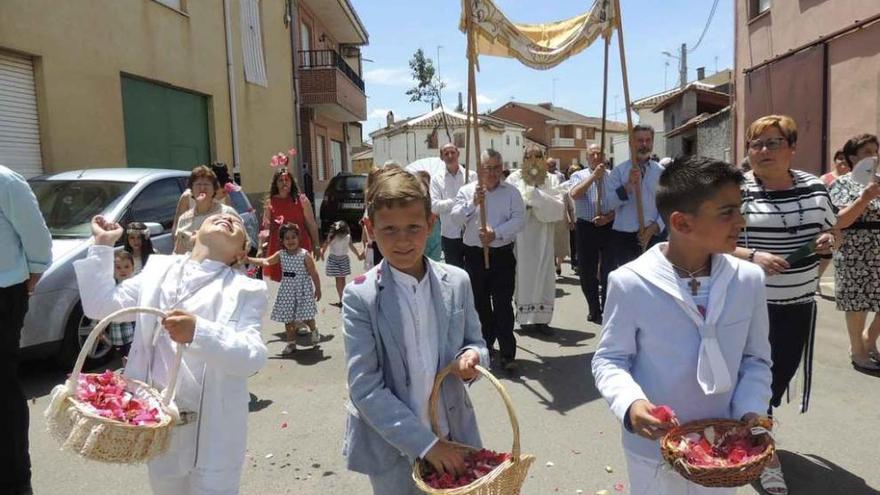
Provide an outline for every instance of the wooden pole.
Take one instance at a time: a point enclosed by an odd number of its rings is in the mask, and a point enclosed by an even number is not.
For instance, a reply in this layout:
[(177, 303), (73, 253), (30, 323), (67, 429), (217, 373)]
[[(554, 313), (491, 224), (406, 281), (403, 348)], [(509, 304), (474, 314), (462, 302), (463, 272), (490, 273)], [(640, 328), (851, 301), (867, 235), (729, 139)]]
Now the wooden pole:
[[(606, 135), (607, 103), (608, 77), (608, 68), (610, 40), (611, 34), (604, 38), (604, 59), (603, 82), (602, 115), (600, 141), (600, 153), (604, 165), (605, 159)], [(602, 202), (604, 194), (604, 177), (596, 182), (597, 192), (597, 208), (599, 216), (603, 215)]]
[[(619, 49), (623, 82), (626, 114), (631, 157), (631, 164), (633, 167), (638, 166), (637, 161), (637, 148), (634, 141), (632, 117), (630, 111), (631, 103), (629, 93), (623, 30), (622, 25), (622, 16), (619, 0), (614, 0), (616, 15), (616, 21), (618, 32)], [(637, 212), (639, 227), (638, 233), (640, 237), (645, 229), (645, 223), (641, 190), (641, 183), (642, 177), (639, 182), (639, 187), (635, 190)]]
[[(469, 124), (473, 125), (474, 143), (475, 159), (476, 157), (477, 181), (478, 187), (482, 188), (483, 184), (482, 177), (479, 173), (481, 149), (480, 144), (476, 82), (476, 56), (475, 35), (473, 31), (473, 21), (471, 0), (465, 1), (466, 9), (467, 21), (468, 61), (468, 72), (469, 76), (468, 87), (469, 108), (473, 113), (468, 115)], [(486, 229), (487, 225), (487, 219), (485, 199), (480, 206), (480, 220), (482, 229)], [(483, 245), (484, 263), (485, 268), (489, 270), (489, 245)]]

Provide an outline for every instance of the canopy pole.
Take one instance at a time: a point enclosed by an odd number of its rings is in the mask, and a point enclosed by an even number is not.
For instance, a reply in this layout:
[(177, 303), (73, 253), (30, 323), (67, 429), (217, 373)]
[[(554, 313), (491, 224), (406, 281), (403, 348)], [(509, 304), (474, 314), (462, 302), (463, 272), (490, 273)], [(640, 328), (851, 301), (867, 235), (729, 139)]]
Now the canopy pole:
[[(607, 106), (609, 50), (611, 36), (610, 33), (604, 39), (604, 61), (603, 82), (602, 115), (600, 140), (600, 154), (604, 165), (605, 161), (606, 137)], [(603, 215), (603, 210), (602, 205), (604, 193), (604, 177), (596, 183), (597, 191), (597, 208), (599, 217)]]
[[(480, 188), (484, 187), (481, 174), (479, 173), (481, 152), (478, 117), (478, 112), (476, 84), (476, 49), (473, 28), (473, 13), (471, 0), (465, 0), (467, 20), (466, 24), (468, 40), (468, 88), (469, 110), (473, 112), (468, 114), (468, 122), (473, 128), (477, 177), (477, 183)], [(482, 231), (487, 228), (487, 217), (485, 200), (485, 196), (483, 201), (480, 205), (480, 219)], [(489, 245), (483, 245), (484, 263), (485, 268), (489, 269), (490, 265), (489, 260)]]
[[(622, 24), (622, 14), (619, 0), (614, 0), (616, 15), (616, 21), (618, 32), (618, 37), (625, 105), (625, 111), (627, 119), (628, 135), (630, 147), (631, 161), (632, 166), (637, 166), (637, 147), (634, 140), (632, 119), (631, 112), (631, 104), (629, 92), (624, 40), (624, 36)], [(638, 233), (640, 238), (645, 229), (645, 224), (641, 186), (641, 181), (644, 177), (640, 177), (639, 186), (635, 192), (637, 212), (639, 227)], [(645, 246), (641, 246), (644, 252)]]

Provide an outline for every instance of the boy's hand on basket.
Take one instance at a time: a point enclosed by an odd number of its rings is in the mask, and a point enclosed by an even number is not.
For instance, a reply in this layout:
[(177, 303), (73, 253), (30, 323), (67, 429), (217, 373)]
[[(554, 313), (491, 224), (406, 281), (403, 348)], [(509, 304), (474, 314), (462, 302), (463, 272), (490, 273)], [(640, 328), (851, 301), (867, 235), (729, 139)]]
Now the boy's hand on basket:
[(448, 473), (458, 476), (462, 474), (466, 471), (464, 456), (460, 450), (448, 442), (441, 439), (429, 450), (425, 456), (425, 461), (426, 459), (439, 474)]
[(457, 360), (457, 365), (453, 368), (452, 373), (463, 381), (470, 381), (477, 377), (478, 373), (475, 367), (480, 363), (480, 357), (478, 352), (472, 349), (468, 349), (459, 356)]
[(95, 245), (114, 246), (117, 241), (123, 236), (123, 230), (122, 226), (115, 222), (111, 222), (102, 216), (98, 215), (98, 216), (93, 217), (91, 224), (91, 230), (95, 240)]
[(628, 411), (629, 418), (632, 430), (635, 434), (649, 439), (656, 440), (661, 438), (672, 428), (678, 425), (678, 421), (674, 418), (668, 421), (661, 421), (650, 413), (656, 406), (648, 401), (643, 399), (634, 401)]
[(193, 341), (197, 319), (195, 315), (181, 310), (171, 310), (166, 318), (161, 321), (163, 325), (172, 340), (181, 344), (187, 344)]

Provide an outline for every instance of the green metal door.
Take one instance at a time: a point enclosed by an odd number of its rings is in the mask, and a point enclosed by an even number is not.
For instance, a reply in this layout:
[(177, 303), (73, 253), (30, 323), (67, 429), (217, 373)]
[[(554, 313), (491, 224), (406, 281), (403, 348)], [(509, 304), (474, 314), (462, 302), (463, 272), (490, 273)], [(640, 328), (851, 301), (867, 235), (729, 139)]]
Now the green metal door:
[(150, 167), (186, 170), (211, 161), (208, 121), (208, 106), (207, 97), (128, 77), (122, 77), (122, 90), (127, 162), (131, 167)]

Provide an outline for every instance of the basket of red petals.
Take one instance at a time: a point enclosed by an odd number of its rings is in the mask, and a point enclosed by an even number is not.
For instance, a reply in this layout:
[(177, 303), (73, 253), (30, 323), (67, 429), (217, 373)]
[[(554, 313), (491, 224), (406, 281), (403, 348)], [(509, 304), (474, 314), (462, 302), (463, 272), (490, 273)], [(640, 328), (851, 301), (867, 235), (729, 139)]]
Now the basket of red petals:
[[(85, 458), (108, 463), (135, 463), (144, 462), (168, 450), (171, 429), (179, 416), (172, 402), (174, 387), (170, 385), (162, 394), (147, 383), (124, 377), (111, 369), (97, 374), (81, 372), (86, 356), (106, 327), (115, 319), (128, 313), (145, 312), (164, 318), (164, 312), (149, 308), (128, 308), (116, 312), (99, 321), (86, 340), (69, 378), (53, 390), (51, 402), (45, 413), (50, 432), (59, 440), (63, 449), (72, 451)], [(174, 385), (182, 354), (182, 347), (178, 347), (177, 360), (169, 378), (169, 383)]]
[[(534, 460), (534, 456), (520, 454), (520, 438), (518, 421), (510, 397), (501, 383), (485, 368), (477, 365), (476, 369), (494, 385), (504, 401), (513, 430), (513, 445), (511, 453), (500, 453), (456, 443), (451, 444), (461, 450), (465, 457), (466, 472), (458, 477), (448, 473), (438, 473), (425, 460), (416, 460), (413, 469), (413, 478), (418, 488), (424, 493), (430, 495), (518, 495), (527, 475), (528, 470)], [(452, 370), (451, 366), (442, 370), (436, 377), (429, 404), (433, 431), (439, 435), (439, 423), (437, 411), (441, 382)]]
[[(775, 447), (774, 441), (768, 432), (754, 434), (749, 426), (742, 422), (728, 419), (706, 419), (692, 422), (673, 428), (661, 440), (661, 451), (664, 458), (680, 475), (692, 482), (707, 487), (737, 487), (746, 485), (759, 478), (765, 466), (774, 453)], [(770, 421), (766, 420), (762, 427), (769, 431)]]

